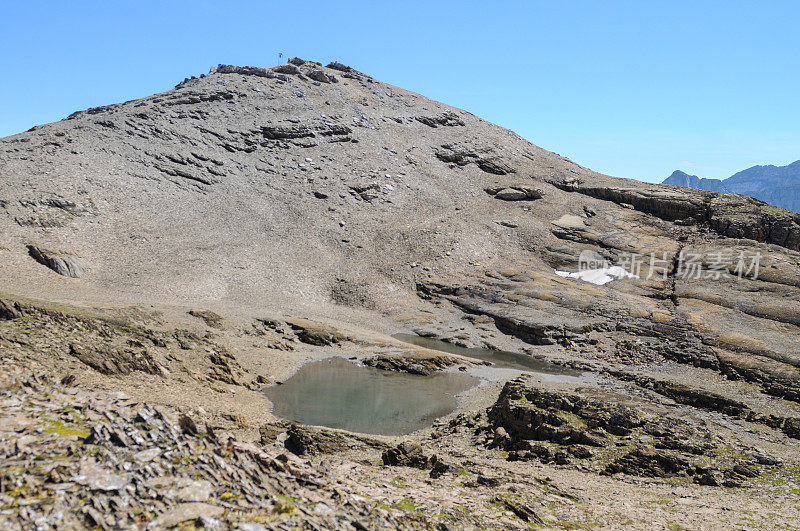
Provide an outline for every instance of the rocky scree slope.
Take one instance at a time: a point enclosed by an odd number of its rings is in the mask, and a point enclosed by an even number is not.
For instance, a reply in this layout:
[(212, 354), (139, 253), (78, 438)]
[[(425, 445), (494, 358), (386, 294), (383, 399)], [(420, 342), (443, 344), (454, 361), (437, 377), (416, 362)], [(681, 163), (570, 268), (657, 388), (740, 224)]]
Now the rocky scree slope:
[[(532, 201), (537, 193), (531, 174), (555, 175), (586, 170), (473, 116), (335, 64), (326, 67), (300, 60), (270, 69), (221, 66), (206, 76), (181, 82), (174, 90), (139, 100), (75, 113), (65, 120), (1, 140), (0, 228), (4, 235), (4, 287), (38, 295), (121, 300), (150, 299), (181, 303), (190, 299), (243, 304), (267, 298), (278, 304), (350, 304), (383, 310), (414, 294), (411, 264), (427, 261), (440, 270), (462, 271), (505, 255), (509, 231), (494, 222), (498, 210), (518, 211), (499, 202)], [(66, 284), (32, 263), (31, 258), (72, 276), (83, 280)]]

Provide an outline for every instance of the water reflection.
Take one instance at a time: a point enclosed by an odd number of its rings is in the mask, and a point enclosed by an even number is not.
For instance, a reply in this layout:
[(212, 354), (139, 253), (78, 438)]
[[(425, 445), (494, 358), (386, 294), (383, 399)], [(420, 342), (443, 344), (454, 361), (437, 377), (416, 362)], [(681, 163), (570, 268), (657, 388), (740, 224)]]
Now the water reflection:
[(342, 358), (335, 357), (305, 365), (282, 385), (271, 386), (264, 392), (274, 405), (273, 413), (279, 417), (305, 424), (326, 426), (356, 432), (389, 435), (406, 434), (430, 425), (437, 418), (452, 412), (456, 407), (456, 395), (469, 389), (478, 383), (477, 378), (461, 373), (438, 373), (427, 377), (387, 371), (356, 365)]
[(504, 368), (549, 374), (572, 376), (580, 376), (579, 371), (537, 359), (525, 354), (491, 349), (461, 347), (439, 340), (421, 337), (413, 334), (401, 334), (391, 336), (404, 342), (427, 348), (492, 362), (497, 368)]

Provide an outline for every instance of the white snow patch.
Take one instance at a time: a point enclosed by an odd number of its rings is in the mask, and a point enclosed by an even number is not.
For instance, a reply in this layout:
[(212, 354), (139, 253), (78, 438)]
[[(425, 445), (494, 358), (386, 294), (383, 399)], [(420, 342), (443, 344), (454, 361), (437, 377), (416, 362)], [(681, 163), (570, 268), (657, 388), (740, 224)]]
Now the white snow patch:
[(555, 273), (559, 276), (569, 278), (575, 278), (597, 285), (604, 285), (614, 280), (629, 278), (638, 278), (640, 277), (627, 271), (623, 268), (619, 266), (612, 266), (608, 267), (581, 271), (571, 273), (569, 272), (556, 270)]

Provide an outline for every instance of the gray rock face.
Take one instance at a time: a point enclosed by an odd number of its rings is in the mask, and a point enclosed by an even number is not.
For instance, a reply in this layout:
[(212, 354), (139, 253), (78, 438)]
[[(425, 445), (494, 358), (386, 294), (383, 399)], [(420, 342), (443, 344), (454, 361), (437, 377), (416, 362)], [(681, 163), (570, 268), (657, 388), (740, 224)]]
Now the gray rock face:
[(455, 126), (464, 126), (465, 124), (458, 116), (458, 115), (452, 112), (446, 112), (439, 115), (431, 117), (427, 116), (418, 116), (414, 118), (419, 122), (434, 128), (438, 126), (454, 127)]
[(523, 185), (513, 185), (515, 186), (503, 187), (501, 186), (489, 187), (484, 190), (489, 194), (497, 199), (507, 201), (519, 201), (540, 199), (544, 196), (542, 190)]
[(429, 467), (429, 458), (423, 454), (422, 448), (419, 444), (407, 442), (402, 442), (397, 447), (386, 450), (382, 455), (382, 459), (384, 464), (392, 466), (404, 466), (424, 469)]
[(22, 314), (17, 306), (13, 303), (4, 300), (0, 300), (0, 320), (9, 320), (18, 318), (22, 316)]
[(30, 256), (43, 265), (48, 267), (60, 275), (68, 277), (77, 278), (83, 275), (84, 270), (78, 258), (70, 255), (46, 250), (30, 244), (28, 248)]
[(155, 375), (161, 374), (161, 370), (158, 365), (146, 351), (136, 351), (131, 348), (119, 349), (111, 347), (84, 347), (73, 344), (69, 346), (69, 354), (103, 374), (112, 375), (126, 375), (136, 370)]
[(714, 193), (687, 193), (679, 190), (643, 185), (636, 187), (598, 186), (571, 179), (550, 181), (554, 186), (623, 205), (630, 205), (636, 209), (663, 219), (688, 224), (705, 224), (720, 234), (732, 238), (744, 238), (762, 242), (772, 243), (794, 250), (800, 249), (800, 215), (784, 210), (773, 208), (760, 201), (745, 196), (722, 195)]
[(328, 454), (343, 451), (349, 447), (349, 441), (343, 436), (334, 432), (293, 425), (288, 428), (285, 444), (287, 450), (299, 456), (319, 454)]
[(84, 463), (78, 475), (71, 479), (77, 483), (83, 485), (92, 490), (109, 491), (117, 491), (121, 489), (127, 484), (123, 477), (112, 472), (98, 465), (89, 463)]
[[(579, 390), (574, 394), (538, 389), (523, 377), (505, 384), (497, 401), (488, 411), (488, 446), (508, 449), (510, 461), (538, 460), (547, 463), (567, 464), (574, 461), (594, 458), (596, 451), (591, 448), (612, 448), (616, 450), (602, 458), (603, 474), (623, 473), (629, 475), (661, 478), (678, 476), (691, 477), (695, 483), (716, 486), (738, 486), (755, 472), (752, 467), (769, 460), (755, 456), (741, 457), (731, 462), (719, 456), (717, 444), (726, 444), (719, 440), (711, 442), (701, 426), (663, 407), (643, 400), (611, 394), (599, 395)], [(705, 396), (695, 403), (716, 411), (726, 411), (731, 402), (714, 403), (715, 398)], [(709, 475), (718, 478), (718, 482), (708, 483)], [(741, 412), (727, 410), (729, 415)], [(613, 442), (609, 435), (618, 436)]]
[(316, 81), (323, 83), (338, 83), (338, 79), (334, 75), (327, 73), (322, 70), (318, 69), (316, 70), (312, 70), (307, 73), (308, 77)]
[(365, 365), (385, 370), (427, 376), (446, 368), (455, 365), (461, 361), (456, 358), (442, 355), (424, 356), (426, 357), (411, 355), (404, 356), (400, 355), (382, 356), (381, 355), (368, 358), (363, 361)]
[(444, 144), (436, 151), (436, 157), (445, 162), (453, 163), (459, 166), (465, 166), (469, 164), (474, 164), (482, 170), (487, 173), (498, 175), (505, 175), (517, 171), (504, 161), (495, 152), (492, 147), (475, 147), (460, 143), (455, 144)]

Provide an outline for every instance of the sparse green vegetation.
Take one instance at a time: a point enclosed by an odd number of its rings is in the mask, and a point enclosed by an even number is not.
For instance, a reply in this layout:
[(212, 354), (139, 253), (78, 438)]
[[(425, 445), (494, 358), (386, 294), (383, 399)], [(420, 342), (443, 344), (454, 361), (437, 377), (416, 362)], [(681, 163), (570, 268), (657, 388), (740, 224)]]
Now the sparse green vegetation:
[(405, 498), (393, 504), (398, 508), (404, 511), (409, 512), (417, 512), (417, 507), (415, 501), (411, 498)]
[(274, 501), (273, 512), (280, 515), (288, 515), (293, 513), (297, 511), (296, 504), (298, 499), (294, 497), (285, 495), (276, 495)]
[(45, 426), (44, 431), (48, 433), (54, 433), (63, 436), (76, 436), (82, 438), (88, 437), (90, 432), (79, 427), (74, 427), (68, 426), (60, 419), (55, 420), (48, 420), (44, 421)]

